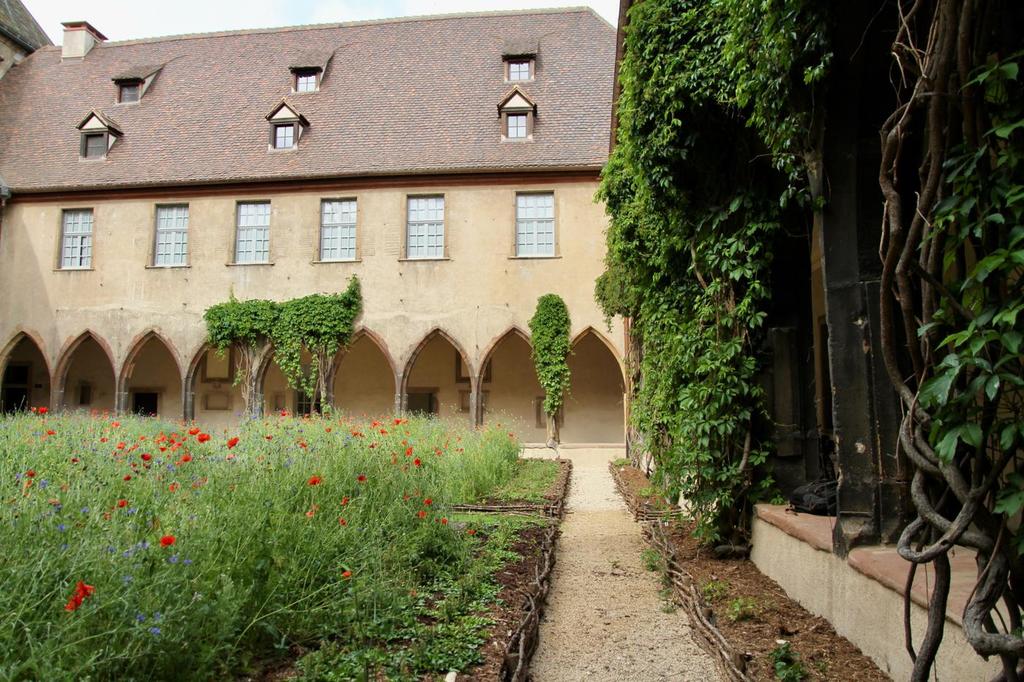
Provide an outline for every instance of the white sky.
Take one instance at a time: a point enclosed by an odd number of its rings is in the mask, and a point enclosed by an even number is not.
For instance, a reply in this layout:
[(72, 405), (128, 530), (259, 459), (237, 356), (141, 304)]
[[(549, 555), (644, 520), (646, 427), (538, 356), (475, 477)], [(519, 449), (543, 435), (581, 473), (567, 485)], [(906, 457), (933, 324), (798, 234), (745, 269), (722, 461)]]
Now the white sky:
[(612, 25), (616, 24), (619, 0), (168, 0), (88, 0), (22, 0), (56, 45), (62, 41), (61, 21), (86, 20), (111, 40), (121, 40), (187, 33), (348, 21), (458, 12), (538, 8), (587, 5), (593, 8)]

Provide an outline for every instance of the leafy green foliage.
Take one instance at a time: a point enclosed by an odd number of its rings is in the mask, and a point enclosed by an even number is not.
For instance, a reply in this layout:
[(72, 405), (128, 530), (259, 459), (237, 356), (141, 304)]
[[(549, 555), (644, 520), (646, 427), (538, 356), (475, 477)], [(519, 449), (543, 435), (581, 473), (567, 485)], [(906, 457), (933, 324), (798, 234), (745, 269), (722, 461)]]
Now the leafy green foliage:
[(800, 682), (806, 678), (807, 673), (797, 654), (792, 651), (790, 643), (783, 640), (777, 640), (777, 645), (769, 654), (774, 666), (775, 678), (781, 682)]
[[(922, 386), (917, 399), (932, 417), (928, 436), (937, 456), (946, 464), (987, 453), (993, 462), (1013, 462), (1016, 470), (1024, 443), (1024, 333), (1022, 329), (1024, 302), (1024, 95), (1019, 68), (1024, 52), (999, 62), (993, 61), (974, 75), (971, 84), (983, 90), (992, 122), (975, 147), (966, 142), (954, 150), (945, 163), (946, 198), (936, 207), (932, 240), (942, 240), (945, 279), (941, 307), (919, 333), (941, 339), (935, 350), (940, 360)], [(994, 511), (1015, 518), (1024, 508), (1024, 476), (1009, 472), (996, 497)], [(1017, 551), (1024, 554), (1024, 532), (1015, 531)]]
[(560, 471), (559, 463), (553, 461), (537, 459), (523, 459), (518, 461), (515, 475), (499, 488), (483, 498), (492, 497), (504, 501), (518, 501), (534, 503), (542, 503), (546, 501), (545, 496), (557, 479)]
[(735, 622), (752, 619), (757, 615), (758, 609), (758, 605), (756, 601), (751, 598), (745, 597), (739, 597), (729, 602), (727, 609), (727, 616), (730, 621)]
[(207, 338), (209, 343), (220, 352), (224, 352), (233, 344), (245, 345), (254, 347), (266, 342), (271, 338), (278, 318), (278, 304), (272, 301), (257, 299), (238, 301), (232, 294), (227, 302), (214, 305), (207, 309), (204, 314), (207, 330)]
[(539, 383), (545, 392), (543, 408), (551, 421), (562, 406), (565, 393), (569, 386), (570, 372), (567, 361), (571, 346), (569, 313), (564, 301), (555, 293), (539, 297), (535, 313), (529, 323), (531, 334), (532, 353)]
[[(345, 292), (332, 295), (314, 294), (281, 303), (278, 317), (273, 330), (274, 358), (290, 386), (303, 392), (315, 400), (322, 400), (325, 396), (328, 366), (339, 349), (348, 344), (353, 334), (355, 322), (362, 310), (361, 290), (358, 279), (353, 275)], [(311, 366), (307, 372), (301, 361), (304, 350), (312, 356)]]
[(818, 2), (795, 0), (750, 3), (737, 0), (646, 0), (631, 9), (620, 76), (618, 143), (605, 169), (600, 194), (611, 217), (605, 273), (598, 280), (594, 294), (607, 316), (624, 315), (633, 318), (632, 332), (643, 350), (630, 416), (656, 463), (655, 479), (673, 498), (681, 493), (697, 519), (696, 535), (708, 541), (744, 533), (749, 502), (771, 490), (771, 477), (763, 470), (770, 444), (763, 391), (758, 381), (773, 243), (784, 221), (806, 222), (811, 195), (803, 173), (813, 138), (813, 93), (828, 67), (827, 37)]

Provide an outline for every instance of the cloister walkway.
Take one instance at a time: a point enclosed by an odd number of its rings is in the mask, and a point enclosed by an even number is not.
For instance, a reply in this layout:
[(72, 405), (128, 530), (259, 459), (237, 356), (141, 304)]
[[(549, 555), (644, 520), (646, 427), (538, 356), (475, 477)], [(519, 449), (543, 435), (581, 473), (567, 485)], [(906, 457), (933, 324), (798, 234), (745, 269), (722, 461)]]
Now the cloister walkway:
[[(541, 625), (539, 645), (530, 669), (534, 682), (621, 681), (710, 681), (720, 679), (712, 661), (693, 640), (687, 617), (682, 611), (666, 612), (659, 596), (659, 576), (642, 568), (641, 554), (646, 547), (637, 524), (633, 521), (616, 491), (608, 467), (609, 461), (623, 455), (622, 450), (609, 448), (565, 449), (560, 455), (573, 460), (573, 478), (547, 607)], [(551, 450), (531, 450), (526, 456), (551, 457)]]

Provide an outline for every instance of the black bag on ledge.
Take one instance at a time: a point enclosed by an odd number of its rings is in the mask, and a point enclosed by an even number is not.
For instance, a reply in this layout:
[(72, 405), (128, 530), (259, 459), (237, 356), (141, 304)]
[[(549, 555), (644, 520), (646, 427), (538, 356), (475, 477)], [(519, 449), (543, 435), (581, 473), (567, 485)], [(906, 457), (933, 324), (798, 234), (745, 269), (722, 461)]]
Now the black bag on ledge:
[(833, 516), (837, 514), (837, 480), (819, 480), (797, 487), (791, 494), (789, 500), (791, 508), (798, 512), (818, 515)]

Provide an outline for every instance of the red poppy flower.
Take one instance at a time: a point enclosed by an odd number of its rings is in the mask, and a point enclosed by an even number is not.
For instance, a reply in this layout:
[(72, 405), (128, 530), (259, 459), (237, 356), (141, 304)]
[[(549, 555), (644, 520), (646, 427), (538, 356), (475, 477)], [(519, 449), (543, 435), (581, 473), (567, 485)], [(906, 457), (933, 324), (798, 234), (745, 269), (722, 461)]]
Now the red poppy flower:
[(300, 441), (302, 440), (298, 441), (298, 444), (300, 448), (307, 448), (307, 443), (304, 441)]
[(73, 457), (70, 459), (71, 463), (79, 463), (80, 459), (77, 457)]
[(367, 479), (367, 477), (363, 474), (359, 474), (357, 477), (357, 481), (361, 483), (365, 483)]
[(287, 410), (281, 410), (279, 414), (280, 414), (281, 417), (287, 417), (288, 415), (288, 414)]
[(467, 534), (471, 535), (475, 535), (477, 531), (474, 529), (468, 529), (467, 532)]
[(117, 505), (118, 508), (123, 508), (127, 506), (127, 500), (122, 498), (118, 500)]
[(95, 590), (93, 586), (86, 584), (82, 581), (78, 581), (72, 595), (65, 606), (65, 610), (71, 612), (77, 610), (81, 605), (85, 599), (93, 594)]
[(37, 411), (38, 411), (38, 414), (44, 415), (48, 413), (48, 408), (46, 407), (39, 407)]
[(271, 441), (273, 438), (273, 436), (271, 435), (266, 435), (265, 438), (267, 441)]
[(123, 478), (124, 481), (130, 481), (132, 478), (132, 476), (130, 475), (125, 475)]
[(326, 433), (331, 433), (332, 429), (331, 427), (326, 427), (325, 430)]
[(346, 570), (342, 572), (342, 577), (345, 581), (346, 580), (350, 579), (352, 574), (350, 570)]
[(46, 434), (50, 436), (55, 435), (56, 435), (56, 431), (51, 429), (46, 431)]
[(151, 454), (147, 453), (143, 453), (141, 456), (142, 460), (147, 462), (151, 460), (152, 458)]
[(393, 422), (395, 426), (396, 425), (399, 425), (403, 423), (403, 419), (399, 418), (395, 418)]
[(109, 439), (106, 437), (102, 437), (100, 440), (101, 443), (105, 443), (108, 442)]
[(424, 499), (423, 504), (426, 506), (430, 506), (432, 503), (432, 498), (428, 498), (430, 497)]
[(348, 504), (350, 500), (350, 498), (346, 496), (345, 498), (344, 496), (341, 502), (341, 503), (343, 506)]
[(442, 518), (439, 522), (443, 525), (447, 525), (448, 523), (448, 519), (446, 518)]
[(30, 478), (34, 477), (36, 472), (32, 469), (28, 469), (25, 473), (26, 476)]
[(187, 453), (183, 455), (182, 454), (181, 461), (185, 463), (192, 461), (192, 458), (190, 454)]
[(420, 467), (421, 465), (421, 461), (419, 458), (415, 458), (413, 462), (416, 467)]
[(200, 433), (197, 437), (197, 441), (201, 443), (203, 443), (208, 442), (211, 438), (209, 434), (204, 433)]
[(411, 446), (406, 449), (405, 454), (407, 457), (412, 455), (413, 453), (413, 446), (412, 448)]
[(421, 519), (425, 518), (427, 514), (427, 512), (423, 510), (421, 510), (417, 512), (417, 516)]
[(340, 526), (347, 526), (347, 521), (343, 517), (339, 517), (338, 522)]
[(190, 429), (189, 429), (188, 433), (194, 436), (200, 433), (200, 429), (198, 427), (194, 427)]
[(179, 486), (179, 485), (176, 481), (168, 486), (169, 491), (173, 493), (177, 491)]
[(123, 442), (119, 442), (116, 447), (119, 450), (123, 450), (126, 446), (127, 445)]
[(160, 543), (162, 547), (168, 547), (176, 543), (176, 538), (172, 535), (165, 535), (160, 538)]
[(239, 440), (239, 438), (237, 437), (233, 437), (227, 441), (227, 447), (230, 449), (234, 447), (238, 444)]
[(120, 426), (120, 422), (116, 421), (112, 421), (111, 425), (113, 428), (117, 428)]
[(319, 485), (322, 481), (321, 477), (317, 475), (313, 475), (308, 479), (307, 484), (311, 486)]

